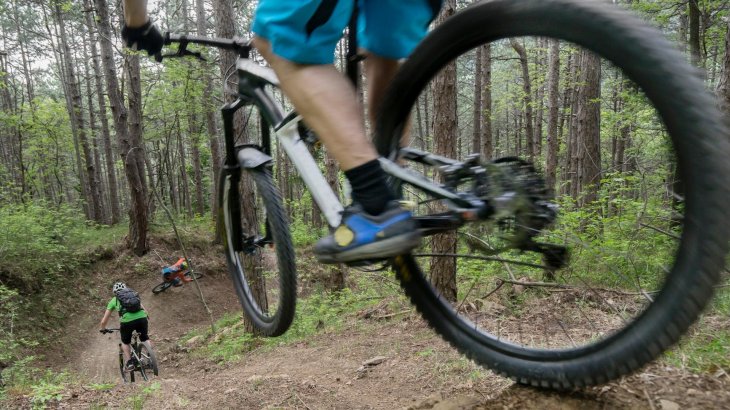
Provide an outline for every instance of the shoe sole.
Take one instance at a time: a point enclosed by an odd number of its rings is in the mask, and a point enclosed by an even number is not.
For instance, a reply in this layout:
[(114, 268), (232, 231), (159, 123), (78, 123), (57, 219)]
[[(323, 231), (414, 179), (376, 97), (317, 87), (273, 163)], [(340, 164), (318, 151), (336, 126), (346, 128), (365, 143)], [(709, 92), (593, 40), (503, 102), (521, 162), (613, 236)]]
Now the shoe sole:
[(345, 263), (363, 260), (388, 258), (406, 253), (419, 245), (421, 238), (420, 232), (417, 231), (406, 234), (375, 242), (371, 244), (362, 246), (348, 251), (344, 251), (336, 254), (316, 254), (318, 261), (322, 263)]

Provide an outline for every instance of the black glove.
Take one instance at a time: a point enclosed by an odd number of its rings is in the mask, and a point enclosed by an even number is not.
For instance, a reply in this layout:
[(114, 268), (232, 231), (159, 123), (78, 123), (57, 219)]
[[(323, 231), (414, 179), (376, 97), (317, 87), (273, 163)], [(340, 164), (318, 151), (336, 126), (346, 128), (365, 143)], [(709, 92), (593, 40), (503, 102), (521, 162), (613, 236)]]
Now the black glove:
[(150, 56), (156, 55), (160, 53), (164, 44), (164, 40), (162, 35), (155, 25), (150, 20), (142, 26), (137, 28), (130, 28), (125, 24), (122, 30), (122, 37), (127, 47), (136, 50), (146, 50)]

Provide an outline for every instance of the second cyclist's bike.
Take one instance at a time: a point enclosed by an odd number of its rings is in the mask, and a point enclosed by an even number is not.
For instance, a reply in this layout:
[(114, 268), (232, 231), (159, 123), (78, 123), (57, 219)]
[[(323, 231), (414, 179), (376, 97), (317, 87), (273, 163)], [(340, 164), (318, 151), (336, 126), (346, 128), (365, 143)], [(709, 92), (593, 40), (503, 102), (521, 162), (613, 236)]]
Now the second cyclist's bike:
[[(471, 5), (434, 29), (401, 67), (384, 101), (373, 139), (393, 189), (410, 203), (424, 241), (414, 252), (367, 263), (393, 269), (407, 295), (432, 328), (466, 356), (520, 383), (562, 389), (604, 383), (641, 368), (679, 340), (709, 302), (720, 278), (728, 243), (730, 153), (727, 130), (700, 76), (659, 32), (620, 8), (599, 2), (579, 0), (491, 0)], [(195, 54), (186, 47), (193, 43), (237, 52), (237, 100), (222, 107), (226, 155), (220, 182), (219, 212), (229, 270), (246, 316), (262, 334), (274, 336), (284, 333), (293, 321), (296, 297), (295, 253), (284, 206), (274, 176), (288, 175), (289, 165), (275, 162), (282, 152), (301, 177), (330, 227), (338, 227), (344, 208), (309, 151), (317, 140), (294, 112), (286, 114), (275, 90), (280, 82), (271, 70), (252, 59), (247, 41), (167, 35), (167, 44), (179, 43), (177, 56)], [(546, 168), (555, 169), (565, 185), (547, 184), (533, 164), (543, 164), (532, 140), (524, 139), (521, 110), (530, 107), (512, 75), (501, 75), (506, 65), (519, 60), (515, 51), (523, 44), (535, 45), (564, 63), (556, 69), (567, 91), (544, 90), (560, 103), (546, 107), (562, 113), (555, 128), (548, 121), (547, 139), (565, 138), (565, 161), (555, 166), (555, 149), (545, 145)], [(492, 55), (491, 93), (520, 106), (490, 108), (502, 149), (512, 155), (525, 152), (522, 143), (532, 148), (532, 163), (507, 155), (499, 159), (491, 147), (471, 156), (473, 127), (471, 97), (486, 74), (477, 69), (478, 55)], [(247, 144), (235, 144), (234, 114), (241, 109), (247, 121)], [(456, 86), (458, 98), (451, 106), (440, 99), (441, 91)], [(586, 124), (602, 116), (600, 134)], [(402, 147), (402, 136), (410, 129), (412, 144)], [(600, 89), (615, 90), (601, 98)], [(358, 60), (350, 54), (348, 67)], [(596, 104), (611, 97), (611, 104)], [(587, 88), (598, 81), (602, 87)]]

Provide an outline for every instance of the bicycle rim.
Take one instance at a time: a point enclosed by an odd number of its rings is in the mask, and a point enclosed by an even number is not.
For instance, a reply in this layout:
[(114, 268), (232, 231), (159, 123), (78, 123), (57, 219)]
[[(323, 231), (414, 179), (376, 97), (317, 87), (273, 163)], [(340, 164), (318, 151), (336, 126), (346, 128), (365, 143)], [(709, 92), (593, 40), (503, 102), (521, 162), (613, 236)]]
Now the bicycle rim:
[[(455, 82), (462, 95), (474, 91), (473, 59), (476, 47), (490, 42), (496, 61), (516, 60), (518, 55), (508, 37), (517, 37), (517, 44), (541, 44), (543, 36), (562, 39), (561, 52), (591, 59), (576, 44), (607, 58), (601, 65), (603, 89), (612, 78), (625, 82), (623, 98), (625, 124), (639, 112), (642, 120), (662, 130), (654, 133), (635, 129), (627, 137), (642, 144), (642, 153), (652, 150), (651, 173), (628, 169), (616, 170), (595, 194), (610, 198), (609, 202), (587, 199), (590, 190), (562, 195), (559, 185), (557, 203), (562, 207), (557, 221), (536, 237), (537, 241), (566, 247), (570, 253), (568, 265), (555, 270), (549, 256), (506, 248), (517, 232), (529, 231), (524, 218), (512, 217), (493, 223), (473, 224), (427, 237), (421, 248), (395, 259), (393, 266), (407, 294), (435, 330), (470, 358), (522, 383), (559, 388), (603, 383), (639, 368), (679, 339), (709, 300), (726, 252), (727, 221), (723, 210), (728, 199), (725, 130), (702, 83), (680, 55), (652, 29), (618, 9), (595, 3), (564, 0), (501, 0), (477, 4), (446, 22), (419, 47), (398, 75), (382, 109), (376, 141), (380, 154), (392, 156), (413, 107), (427, 99), (421, 91), (439, 87), (438, 81)], [(426, 216), (444, 211), (440, 204), (406, 188), (404, 196), (419, 203), (415, 215)], [(667, 194), (666, 176), (678, 175), (684, 201), (680, 204)], [(492, 91), (506, 90), (506, 82), (499, 84), (500, 69), (513, 69), (500, 62), (492, 70)], [(434, 77), (454, 59), (456, 63), (452, 77)], [(598, 146), (599, 152), (610, 157), (606, 147)]]

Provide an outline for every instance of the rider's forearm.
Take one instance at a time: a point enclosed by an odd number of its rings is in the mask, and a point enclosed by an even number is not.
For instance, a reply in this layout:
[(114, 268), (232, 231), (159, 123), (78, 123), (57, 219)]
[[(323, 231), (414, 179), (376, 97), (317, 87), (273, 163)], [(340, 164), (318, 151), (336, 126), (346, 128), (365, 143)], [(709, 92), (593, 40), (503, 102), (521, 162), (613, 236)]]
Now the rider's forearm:
[(147, 12), (147, 0), (123, 0), (124, 8), (124, 17), (126, 25), (131, 28), (136, 28), (145, 24), (149, 19)]

